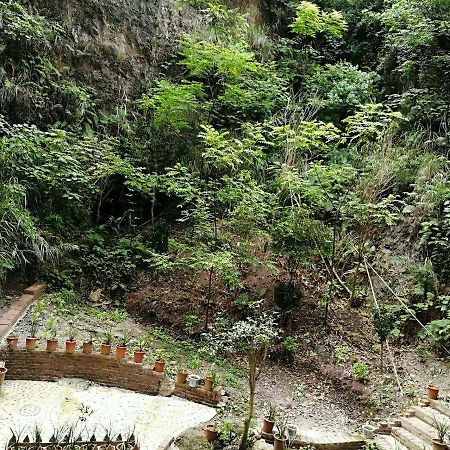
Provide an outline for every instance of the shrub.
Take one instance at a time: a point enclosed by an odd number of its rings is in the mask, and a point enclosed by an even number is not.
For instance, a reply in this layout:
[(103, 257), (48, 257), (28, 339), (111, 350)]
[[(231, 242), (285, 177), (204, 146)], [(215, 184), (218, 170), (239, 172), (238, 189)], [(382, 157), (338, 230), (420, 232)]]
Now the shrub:
[(365, 363), (361, 362), (355, 362), (352, 366), (351, 371), (356, 380), (362, 383), (366, 383), (369, 379), (369, 371)]

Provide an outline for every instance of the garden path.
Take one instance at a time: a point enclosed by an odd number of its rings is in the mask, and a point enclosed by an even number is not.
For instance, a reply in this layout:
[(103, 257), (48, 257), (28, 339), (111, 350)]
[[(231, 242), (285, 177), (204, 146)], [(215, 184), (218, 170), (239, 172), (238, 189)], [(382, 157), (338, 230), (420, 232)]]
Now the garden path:
[(11, 436), (11, 429), (16, 432), (22, 431), (23, 436), (29, 433), (33, 436), (33, 429), (36, 425), (40, 428), (44, 442), (48, 441), (54, 430), (69, 425), (75, 425), (82, 437), (88, 439), (94, 434), (98, 440), (102, 440), (107, 432), (114, 437), (121, 433), (123, 438), (133, 429), (141, 450), (156, 450), (162, 444), (191, 427), (196, 426), (213, 418), (215, 414), (215, 409), (174, 397), (149, 396), (115, 388), (104, 387), (86, 381), (65, 379), (58, 382), (19, 381), (5, 380), (0, 398), (0, 448), (4, 446)]

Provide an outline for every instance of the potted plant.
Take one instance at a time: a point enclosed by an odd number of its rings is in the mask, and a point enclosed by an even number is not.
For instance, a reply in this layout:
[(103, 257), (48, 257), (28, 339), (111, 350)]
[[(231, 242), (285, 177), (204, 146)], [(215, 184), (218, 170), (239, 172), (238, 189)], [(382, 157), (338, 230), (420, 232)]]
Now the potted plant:
[(206, 439), (211, 443), (217, 440), (219, 432), (218, 431), (215, 425), (216, 424), (207, 424), (204, 430)]
[(101, 346), (101, 355), (105, 356), (109, 355), (111, 350), (113, 337), (112, 333), (109, 329), (109, 331), (105, 332), (103, 338), (103, 340)]
[(134, 350), (134, 362), (137, 363), (141, 363), (143, 362), (145, 353), (144, 350), (148, 342), (147, 336), (143, 335), (142, 335), (138, 338), (137, 343), (137, 349)]
[(438, 435), (438, 438), (432, 441), (434, 450), (445, 450), (447, 449), (447, 445), (445, 441), (446, 439), (447, 433), (448, 433), (450, 429), (450, 425), (448, 421), (444, 421), (438, 420), (435, 416), (434, 421), (434, 427), (437, 431)]
[(159, 373), (163, 373), (165, 369), (165, 361), (164, 359), (162, 350), (157, 350), (156, 355), (156, 360), (155, 364), (154, 371)]
[(83, 350), (82, 350), (84, 354), (91, 354), (93, 351), (93, 343), (94, 339), (95, 331), (91, 330), (89, 332), (89, 338), (87, 341), (83, 342)]
[(218, 379), (218, 375), (214, 367), (211, 367), (209, 373), (205, 378), (205, 389), (206, 391), (211, 392), (213, 389), (217, 384)]
[(30, 323), (30, 334), (26, 338), (26, 348), (28, 351), (32, 351), (36, 349), (37, 343), (37, 334), (40, 324), (40, 318), (41, 308), (40, 304), (36, 304), (31, 314)]
[(292, 424), (288, 424), (287, 429), (287, 444), (289, 448), (294, 445), (294, 441), (297, 436), (298, 431), (297, 426), (296, 426)]
[(75, 329), (72, 322), (69, 322), (68, 338), (66, 341), (66, 352), (69, 353), (74, 353), (76, 348)]
[(190, 388), (197, 388), (200, 380), (200, 378), (199, 376), (194, 374), (190, 374), (187, 378), (187, 382)]
[(116, 356), (121, 359), (125, 358), (128, 345), (131, 339), (130, 334), (126, 332), (121, 336), (120, 342), (116, 347)]
[(287, 417), (284, 415), (277, 420), (275, 425), (276, 429), (276, 433), (274, 433), (274, 450), (281, 450), (285, 449), (285, 444), (287, 440)]
[(427, 395), (429, 399), (436, 400), (438, 399), (439, 392), (439, 388), (435, 386), (431, 385), (428, 385), (427, 388)]
[(7, 349), (10, 351), (16, 350), (17, 349), (18, 341), (18, 337), (14, 335), (10, 335), (6, 337), (7, 345)]
[(46, 348), (48, 352), (55, 352), (57, 348), (58, 342), (56, 338), (57, 334), (56, 323), (57, 319), (53, 316), (51, 316), (48, 321), (46, 329), (47, 343), (47, 348)]
[[(377, 430), (378, 429), (374, 426), (370, 424), (363, 424), (362, 427), (362, 431), (364, 436), (369, 439), (373, 439)], [(401, 427), (401, 422), (400, 425)]]
[(276, 419), (277, 415), (277, 409), (275, 404), (271, 403), (270, 402), (266, 410), (266, 413), (263, 420), (263, 425), (262, 430), (263, 432), (268, 434), (272, 434)]
[(176, 382), (182, 384), (186, 384), (187, 379), (188, 375), (188, 371), (181, 367), (178, 367), (176, 377)]

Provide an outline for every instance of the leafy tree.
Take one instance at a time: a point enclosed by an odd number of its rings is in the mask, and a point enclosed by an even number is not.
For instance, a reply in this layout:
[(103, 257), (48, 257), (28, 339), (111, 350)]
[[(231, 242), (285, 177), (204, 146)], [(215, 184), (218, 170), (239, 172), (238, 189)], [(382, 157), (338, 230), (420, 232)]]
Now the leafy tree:
[(0, 190), (0, 215), (2, 219), (0, 222), (0, 283), (5, 280), (7, 273), (21, 266), (26, 264), (31, 260), (36, 259), (41, 262), (52, 256), (56, 255), (57, 249), (49, 243), (45, 234), (38, 226), (35, 219), (26, 208), (26, 193), (24, 187), (19, 184), (6, 183), (1, 185)]
[(230, 47), (204, 41), (197, 41), (191, 37), (187, 36), (181, 43), (182, 47), (181, 54), (182, 58), (181, 63), (189, 70), (189, 74), (194, 77), (201, 77), (206, 78), (215, 76), (220, 77), (221, 81), (234, 80), (238, 79), (241, 74), (247, 70), (253, 70), (256, 66), (255, 57), (254, 53), (248, 51), (244, 42), (239, 42)]
[(285, 208), (281, 211), (280, 217), (276, 217), (272, 225), (272, 240), (274, 248), (281, 255), (285, 257), (285, 263), (281, 263), (285, 268), (289, 276), (289, 284), (290, 289), (291, 305), (295, 304), (294, 299), (296, 295), (298, 272), (300, 266), (309, 266), (318, 258), (322, 255), (327, 254), (329, 249), (330, 237), (329, 230), (322, 222), (310, 218), (306, 209), (299, 207)]
[(250, 427), (254, 412), (254, 404), (256, 387), (264, 366), (267, 356), (269, 348), (278, 336), (278, 332), (275, 321), (274, 315), (262, 314), (254, 317), (250, 317), (245, 320), (232, 323), (217, 323), (217, 331), (211, 338), (216, 348), (229, 352), (241, 354), (247, 359), (247, 377), (249, 389), (249, 396), (247, 416), (244, 422), (244, 428), (239, 447), (239, 450), (246, 450)]
[(267, 217), (269, 209), (266, 203), (269, 196), (255, 182), (252, 176), (252, 167), (263, 161), (264, 156), (260, 142), (262, 138), (259, 127), (248, 124), (244, 129), (241, 137), (233, 137), (227, 132), (220, 132), (209, 126), (204, 126), (200, 136), (204, 146), (198, 167), (178, 165), (169, 169), (161, 179), (165, 190), (170, 195), (175, 195), (180, 201), (181, 215), (180, 220), (192, 228), (179, 242), (179, 252), (185, 263), (193, 270), (208, 273), (208, 282), (206, 300), (205, 329), (208, 327), (214, 282), (216, 274), (231, 290), (242, 286), (240, 269), (245, 265), (260, 264), (259, 260), (251, 255), (252, 251), (245, 241), (251, 234), (262, 233), (267, 225)]
[(171, 83), (165, 80), (162, 80), (158, 82), (156, 87), (151, 89), (148, 93), (144, 94), (140, 102), (142, 107), (154, 110), (153, 122), (155, 126), (161, 129), (165, 127), (172, 128), (176, 132), (193, 127), (200, 119), (203, 112), (207, 110), (207, 103), (203, 102), (204, 93), (202, 84), (197, 82), (184, 82), (180, 84)]
[(0, 252), (2, 256), (2, 273), (25, 266), (31, 262), (43, 262), (47, 259), (53, 260), (63, 251), (74, 247), (71, 240), (89, 225), (92, 210), (98, 197), (103, 182), (112, 170), (110, 166), (106, 172), (102, 170), (106, 161), (115, 156), (123, 162), (114, 152), (110, 143), (91, 138), (81, 139), (70, 133), (55, 129), (44, 133), (35, 126), (21, 125), (11, 126), (0, 120), (2, 135), (0, 142), (0, 181), (2, 186), (1, 207), (3, 232), (0, 241)]
[(351, 257), (353, 267), (347, 272), (350, 277), (349, 299), (351, 304), (357, 303), (359, 294), (357, 290), (359, 282), (365, 278), (363, 268), (364, 259), (374, 250), (373, 245), (373, 240), (380, 228), (387, 226), (392, 226), (398, 219), (398, 203), (395, 197), (391, 195), (380, 201), (374, 203), (363, 200), (355, 196), (351, 195), (343, 205), (341, 210), (343, 225), (343, 237), (342, 241), (346, 248), (345, 252), (347, 257)]
[(385, 308), (381, 308), (375, 307), (372, 314), (373, 322), (374, 327), (379, 339), (380, 343), (380, 355), (381, 367), (383, 367), (383, 350), (386, 343), (388, 337), (392, 329), (392, 319)]
[[(412, 118), (426, 127), (430, 126), (437, 131), (444, 123), (448, 123), (448, 110), (445, 105), (449, 103), (450, 88), (448, 84), (449, 76), (449, 62), (445, 43), (448, 38), (448, 18), (450, 14), (450, 6), (447, 2), (439, 0), (412, 1), (401, 0), (388, 2), (388, 7), (379, 15), (385, 31), (385, 42), (384, 51), (381, 57), (381, 64), (385, 90), (394, 96), (396, 103), (400, 103), (402, 111), (408, 118)], [(404, 89), (397, 89), (400, 84)]]
[(374, 88), (373, 83), (376, 78), (375, 74), (362, 71), (348, 63), (342, 62), (334, 65), (328, 64), (324, 67), (320, 67), (316, 73), (308, 79), (307, 85), (310, 90), (314, 92), (314, 96), (311, 101), (324, 108), (326, 116), (336, 121), (354, 112), (357, 106), (370, 102), (374, 95)]
[(292, 30), (301, 37), (314, 37), (319, 33), (324, 33), (336, 38), (341, 38), (346, 29), (346, 24), (341, 15), (338, 11), (324, 12), (316, 4), (306, 1), (302, 1), (297, 8), (296, 13), (296, 17), (294, 21), (291, 25)]

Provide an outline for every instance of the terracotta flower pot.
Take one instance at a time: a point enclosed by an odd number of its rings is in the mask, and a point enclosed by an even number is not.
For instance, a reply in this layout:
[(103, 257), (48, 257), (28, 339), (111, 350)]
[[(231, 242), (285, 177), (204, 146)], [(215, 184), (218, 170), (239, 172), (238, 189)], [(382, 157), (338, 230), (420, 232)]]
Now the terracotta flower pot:
[(266, 418), (264, 418), (263, 421), (262, 432), (269, 434), (272, 434), (275, 422), (270, 420)]
[(3, 367), (1, 368), (0, 369), (0, 384), (1, 386), (4, 382), (7, 371), (7, 368)]
[(12, 351), (17, 349), (18, 341), (18, 337), (16, 336), (11, 335), (6, 337), (8, 351)]
[(101, 345), (101, 355), (106, 356), (110, 355), (111, 349), (111, 344), (107, 344), (103, 343)]
[(84, 354), (91, 354), (93, 351), (93, 343), (91, 342), (86, 342), (84, 343), (83, 344), (83, 350), (82, 350)]
[(74, 353), (76, 348), (76, 341), (66, 340), (66, 352), (69, 353)]
[(447, 444), (443, 442), (436, 439), (432, 441), (432, 444), (433, 450), (446, 450), (447, 448)]
[(159, 373), (163, 373), (165, 369), (165, 361), (161, 360), (157, 360), (155, 363), (154, 371)]
[(213, 389), (213, 381), (211, 377), (205, 377), (205, 382), (204, 386), (206, 391), (211, 392)]
[(427, 388), (427, 394), (428, 398), (433, 400), (437, 400), (439, 393), (439, 388), (431, 385), (430, 384)]
[(286, 438), (281, 438), (280, 437), (275, 435), (274, 438), (274, 450), (281, 450), (285, 449)]
[(218, 437), (218, 432), (213, 425), (207, 425), (204, 431), (205, 431), (205, 436), (209, 443), (210, 442), (214, 442)]
[(117, 346), (116, 349), (116, 356), (121, 359), (125, 358), (126, 354), (127, 347), (123, 346)]
[(35, 337), (27, 337), (26, 340), (26, 349), (29, 351), (34, 351), (37, 346), (37, 341), (39, 340)]
[(49, 352), (55, 352), (57, 348), (58, 342), (56, 339), (47, 339), (47, 343), (46, 350)]
[(139, 350), (135, 350), (134, 353), (134, 362), (137, 363), (141, 363), (143, 362), (145, 353), (144, 352)]
[(188, 373), (187, 371), (179, 371), (176, 376), (176, 382), (178, 383), (185, 384), (187, 379)]

